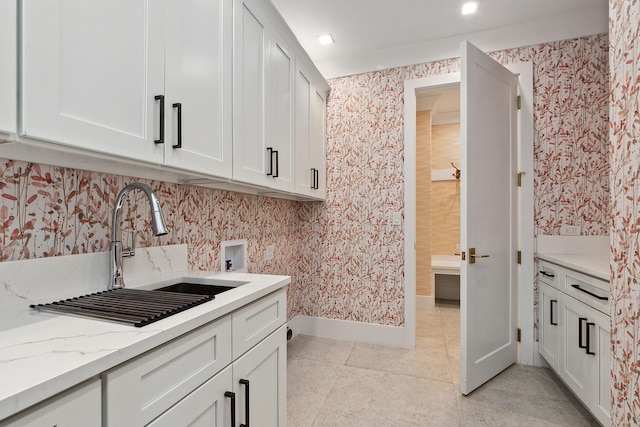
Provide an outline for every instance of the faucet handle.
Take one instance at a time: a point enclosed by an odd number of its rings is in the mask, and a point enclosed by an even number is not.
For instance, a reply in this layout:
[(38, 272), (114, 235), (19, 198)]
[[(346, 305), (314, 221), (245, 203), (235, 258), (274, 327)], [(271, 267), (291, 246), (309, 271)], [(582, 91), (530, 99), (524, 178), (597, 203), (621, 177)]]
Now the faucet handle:
[(132, 232), (131, 233), (131, 247), (129, 248), (123, 248), (122, 251), (122, 257), (125, 258), (130, 258), (135, 256), (136, 240), (136, 232), (134, 231)]

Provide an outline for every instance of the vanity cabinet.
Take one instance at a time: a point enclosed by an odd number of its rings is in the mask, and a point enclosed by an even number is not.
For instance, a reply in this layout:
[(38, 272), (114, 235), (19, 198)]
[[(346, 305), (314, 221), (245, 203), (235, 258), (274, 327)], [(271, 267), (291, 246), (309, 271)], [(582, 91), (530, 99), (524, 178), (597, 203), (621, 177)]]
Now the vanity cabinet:
[(325, 199), (325, 172), (326, 166), (325, 143), (325, 111), (327, 87), (321, 82), (314, 78), (308, 66), (298, 61), (296, 72), (295, 127), (296, 179), (296, 193)]
[(233, 125), (233, 162), (234, 166), (233, 178), (238, 181), (286, 191), (293, 191), (293, 100), (295, 61), (292, 49), (275, 28), (279, 25), (283, 25), (265, 3), (257, 0), (235, 0), (234, 46)]
[(16, 133), (17, 117), (16, 113), (17, 107), (17, 8), (17, 0), (0, 0), (0, 58), (2, 58), (2, 65), (0, 69), (0, 107), (0, 139), (4, 139), (4, 134), (12, 134)]
[(22, 10), (22, 135), (97, 152), (219, 176), (231, 177), (231, 62), (232, 0), (117, 0), (47, 2), (24, 0)]
[(101, 380), (93, 379), (76, 386), (30, 408), (25, 410), (14, 416), (0, 422), (0, 427), (74, 427), (78, 426), (87, 427), (101, 427)]
[(183, 426), (190, 425), (229, 426), (233, 419), (248, 425), (247, 416), (263, 426), (286, 426), (286, 292), (282, 289), (255, 301), (227, 315), (146, 353), (103, 374), (104, 426)]
[(541, 322), (539, 352), (562, 380), (592, 413), (600, 423), (606, 426), (610, 425), (610, 387), (611, 383), (609, 363), (611, 350), (610, 337), (610, 318), (606, 301), (608, 293), (608, 282), (546, 261), (540, 261), (539, 287), (540, 291), (539, 317)]

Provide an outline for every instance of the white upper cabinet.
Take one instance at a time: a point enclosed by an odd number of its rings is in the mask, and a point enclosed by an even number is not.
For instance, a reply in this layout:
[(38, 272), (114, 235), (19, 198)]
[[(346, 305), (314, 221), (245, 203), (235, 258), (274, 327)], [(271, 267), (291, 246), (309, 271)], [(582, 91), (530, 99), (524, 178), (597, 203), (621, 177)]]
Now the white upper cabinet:
[(270, 6), (251, 0), (235, 0), (234, 60), (234, 169), (233, 176), (235, 180), (285, 191), (293, 191), (293, 96), (295, 65), (295, 58), (291, 49), (279, 35), (275, 28), (273, 10), (264, 9)]
[(167, 0), (166, 82), (167, 134), (165, 145), (165, 164), (217, 176), (231, 177), (232, 169), (231, 155), (232, 149), (232, 90), (231, 81), (233, 0)]
[(0, 68), (0, 111), (0, 132), (15, 133), (17, 122), (16, 114), (17, 102), (16, 98), (17, 92), (17, 81), (16, 77), (17, 71), (17, 25), (16, 0), (0, 0), (0, 57), (3, 65)]
[(295, 146), (296, 160), (295, 189), (297, 193), (323, 199), (325, 198), (325, 169), (326, 165), (325, 148), (325, 100), (328, 89), (323, 81), (316, 85), (310, 71), (299, 62), (296, 71), (295, 129)]
[(22, 135), (105, 153), (157, 163), (162, 163), (164, 147), (153, 142), (164, 139), (161, 116), (163, 100), (157, 97), (164, 95), (164, 1), (142, 0), (62, 0), (53, 2), (34, 0), (24, 0), (22, 4)]

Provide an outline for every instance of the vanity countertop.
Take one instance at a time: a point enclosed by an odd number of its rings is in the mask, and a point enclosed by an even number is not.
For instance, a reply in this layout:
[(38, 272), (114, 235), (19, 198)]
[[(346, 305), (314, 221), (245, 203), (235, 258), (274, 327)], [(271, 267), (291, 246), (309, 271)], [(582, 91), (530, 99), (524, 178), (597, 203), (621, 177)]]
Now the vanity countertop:
[(564, 267), (574, 270), (608, 281), (610, 280), (609, 254), (583, 254), (537, 253), (536, 256), (540, 259), (557, 264)]
[[(42, 302), (43, 295), (36, 297), (26, 292), (19, 292), (10, 285), (17, 285), (9, 280), (0, 279), (0, 299), (4, 300), (0, 312), (0, 420), (5, 418), (101, 373), (194, 329), (229, 313), (259, 298), (286, 286), (290, 281), (289, 276), (191, 271), (172, 271), (154, 275), (147, 283), (140, 281), (129, 287), (140, 287), (151, 283), (164, 284), (175, 283), (175, 278), (210, 278), (250, 282), (218, 295), (211, 301), (140, 328), (103, 321), (35, 311), (28, 308), (29, 303)], [(23, 303), (10, 305), (5, 301), (19, 301)]]

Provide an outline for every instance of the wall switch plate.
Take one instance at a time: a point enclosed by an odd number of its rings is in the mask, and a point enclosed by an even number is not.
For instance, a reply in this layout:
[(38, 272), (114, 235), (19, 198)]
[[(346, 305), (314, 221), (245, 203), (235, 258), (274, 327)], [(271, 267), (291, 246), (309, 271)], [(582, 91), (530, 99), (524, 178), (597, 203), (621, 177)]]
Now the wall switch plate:
[(392, 225), (397, 226), (403, 225), (402, 224), (402, 217), (400, 212), (394, 212), (391, 219), (392, 221)]
[(580, 226), (576, 225), (562, 225), (560, 229), (560, 235), (569, 236), (579, 236), (580, 234)]
[(274, 256), (275, 249), (275, 245), (270, 245), (266, 247), (265, 254), (265, 259), (268, 260), (273, 260)]

